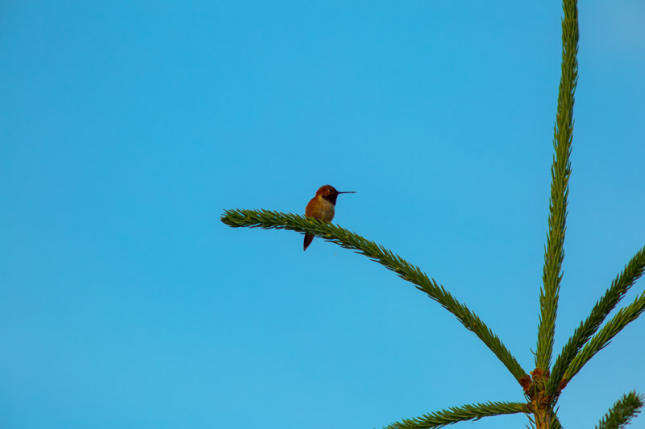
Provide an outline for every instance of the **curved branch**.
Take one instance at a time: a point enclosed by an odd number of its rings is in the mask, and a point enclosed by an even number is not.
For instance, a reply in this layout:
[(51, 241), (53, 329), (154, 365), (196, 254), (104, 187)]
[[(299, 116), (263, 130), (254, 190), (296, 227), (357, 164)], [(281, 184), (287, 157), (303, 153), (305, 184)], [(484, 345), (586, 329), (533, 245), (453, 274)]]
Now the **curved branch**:
[(429, 278), (421, 269), (409, 263), (386, 248), (355, 234), (336, 225), (297, 215), (264, 210), (226, 210), (220, 221), (232, 227), (259, 227), (267, 229), (282, 229), (291, 230), (303, 233), (310, 233), (349, 249), (355, 250), (395, 272), (402, 278), (414, 284), (416, 288), (423, 292), (457, 317), (460, 322), (468, 329), (477, 335), (500, 360), (519, 382), (527, 377), (526, 373), (497, 336), (470, 310), (458, 301), (447, 291), (433, 279)]
[(404, 419), (399, 422), (389, 425), (384, 429), (415, 429), (438, 428), (451, 424), (463, 421), (476, 420), (485, 417), (500, 415), (522, 413), (529, 413), (530, 411), (525, 403), (496, 402), (489, 402), (478, 404), (471, 404), (458, 407), (453, 407), (435, 412), (429, 413), (419, 417), (411, 419)]

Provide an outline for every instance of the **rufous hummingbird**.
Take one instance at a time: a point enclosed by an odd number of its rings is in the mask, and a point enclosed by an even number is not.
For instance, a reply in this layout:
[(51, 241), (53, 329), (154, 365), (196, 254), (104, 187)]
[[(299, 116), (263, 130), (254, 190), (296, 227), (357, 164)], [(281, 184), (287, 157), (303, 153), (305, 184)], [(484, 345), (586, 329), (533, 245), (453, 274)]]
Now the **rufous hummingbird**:
[[(314, 197), (308, 203), (305, 210), (305, 216), (315, 218), (327, 222), (331, 222), (334, 216), (336, 200), (338, 195), (344, 193), (356, 193), (353, 191), (338, 191), (333, 187), (329, 185), (324, 185), (318, 189)], [(306, 250), (315, 236), (306, 232), (304, 239), (304, 244), (303, 249)]]

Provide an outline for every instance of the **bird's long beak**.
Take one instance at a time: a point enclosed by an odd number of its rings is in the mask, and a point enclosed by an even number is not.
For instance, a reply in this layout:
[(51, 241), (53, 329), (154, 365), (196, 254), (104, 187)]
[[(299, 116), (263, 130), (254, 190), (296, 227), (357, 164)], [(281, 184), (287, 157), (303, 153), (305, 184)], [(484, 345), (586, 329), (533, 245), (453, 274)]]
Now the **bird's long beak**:
[(341, 191), (343, 192), (338, 192), (338, 194), (349, 193), (357, 193), (354, 191)]

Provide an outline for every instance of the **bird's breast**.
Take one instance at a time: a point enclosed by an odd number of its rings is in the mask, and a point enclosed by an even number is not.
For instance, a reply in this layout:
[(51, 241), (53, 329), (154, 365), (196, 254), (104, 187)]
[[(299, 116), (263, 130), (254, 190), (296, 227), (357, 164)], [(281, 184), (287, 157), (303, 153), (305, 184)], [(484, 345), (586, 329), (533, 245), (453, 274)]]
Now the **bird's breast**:
[(335, 206), (330, 202), (319, 196), (316, 196), (309, 202), (306, 208), (305, 212), (306, 216), (315, 218), (327, 222), (331, 222), (334, 216), (335, 210)]

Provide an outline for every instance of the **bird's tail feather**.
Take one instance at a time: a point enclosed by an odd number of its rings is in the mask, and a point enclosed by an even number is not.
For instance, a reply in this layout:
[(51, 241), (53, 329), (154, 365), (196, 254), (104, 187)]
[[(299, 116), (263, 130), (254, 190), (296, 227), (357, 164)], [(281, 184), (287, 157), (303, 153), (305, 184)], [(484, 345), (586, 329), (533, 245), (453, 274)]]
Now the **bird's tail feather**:
[(304, 250), (308, 249), (307, 248), (311, 243), (314, 237), (314, 235), (307, 233), (306, 232), (304, 239), (303, 251)]

